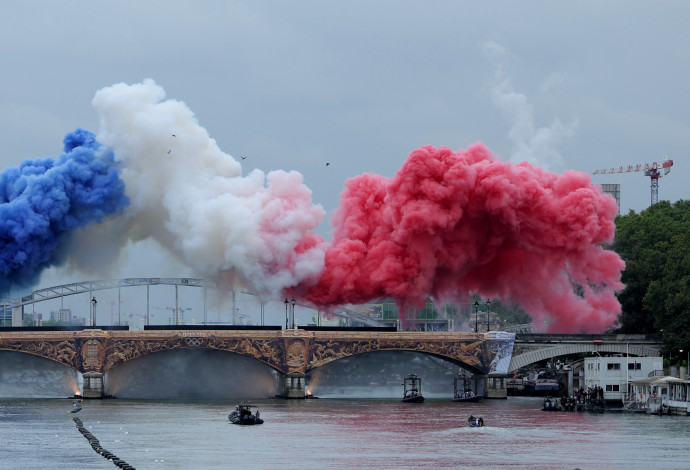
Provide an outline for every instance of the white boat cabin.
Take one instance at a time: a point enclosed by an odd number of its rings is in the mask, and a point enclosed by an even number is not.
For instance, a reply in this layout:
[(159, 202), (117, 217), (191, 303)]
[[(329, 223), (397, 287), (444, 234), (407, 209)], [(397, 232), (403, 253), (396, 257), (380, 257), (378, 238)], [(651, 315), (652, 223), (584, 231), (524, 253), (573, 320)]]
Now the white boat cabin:
[(675, 414), (688, 415), (688, 397), (690, 397), (690, 380), (677, 378), (672, 376), (656, 377), (648, 377), (631, 382), (631, 394), (629, 398), (626, 402), (626, 407), (630, 408), (645, 409), (648, 413), (657, 414)]
[(661, 375), (663, 370), (663, 357), (644, 357), (614, 356), (612, 357), (589, 357), (584, 359), (584, 382), (586, 387), (590, 388), (601, 387), (603, 391), (603, 398), (607, 401), (623, 401), (629, 395), (628, 384), (636, 380), (656, 375)]

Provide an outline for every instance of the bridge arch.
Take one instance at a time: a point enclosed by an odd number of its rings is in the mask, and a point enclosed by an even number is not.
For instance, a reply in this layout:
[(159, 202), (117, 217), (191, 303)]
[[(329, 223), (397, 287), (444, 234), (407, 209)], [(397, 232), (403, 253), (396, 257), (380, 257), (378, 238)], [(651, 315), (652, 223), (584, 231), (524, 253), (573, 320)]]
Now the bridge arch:
[(260, 398), (277, 393), (279, 373), (273, 368), (251, 357), (231, 352), (208, 348), (176, 348), (160, 351), (134, 358), (111, 369), (104, 374), (104, 393), (122, 398), (183, 398), (224, 399), (230, 397)]
[(38, 339), (34, 341), (0, 341), (0, 351), (4, 351), (17, 352), (46, 359), (68, 367), (78, 372), (82, 372), (79, 367), (77, 359), (78, 355), (77, 345), (73, 338), (65, 335), (61, 335), (54, 339), (46, 340)]
[(396, 348), (385, 348), (369, 351), (361, 351), (349, 354), (334, 356), (330, 356), (321, 361), (312, 361), (305, 369), (305, 373), (312, 373), (326, 366), (336, 364), (341, 361), (355, 358), (362, 358), (369, 355), (372, 357), (381, 353), (392, 352), (407, 352), (429, 357), (440, 359), (448, 363), (462, 368), (474, 374), (482, 374), (486, 373), (479, 368), (449, 355), (441, 354), (434, 352), (422, 351), (404, 347)]
[[(585, 353), (590, 354), (594, 351), (591, 344), (571, 344), (565, 343), (556, 346), (552, 346), (534, 350), (513, 356), (508, 371), (513, 372), (529, 365), (553, 358), (561, 356)], [(651, 352), (649, 346), (639, 345), (615, 344), (599, 345), (595, 351), (601, 353), (611, 353), (628, 354), (634, 356), (649, 356)]]
[(11, 352), (42, 359), (45, 360), (65, 366), (77, 372), (81, 372), (78, 367), (76, 367), (72, 358), (72, 354), (66, 353), (64, 349), (58, 350), (54, 348), (38, 350), (16, 349), (8, 349), (0, 347), (0, 352)]

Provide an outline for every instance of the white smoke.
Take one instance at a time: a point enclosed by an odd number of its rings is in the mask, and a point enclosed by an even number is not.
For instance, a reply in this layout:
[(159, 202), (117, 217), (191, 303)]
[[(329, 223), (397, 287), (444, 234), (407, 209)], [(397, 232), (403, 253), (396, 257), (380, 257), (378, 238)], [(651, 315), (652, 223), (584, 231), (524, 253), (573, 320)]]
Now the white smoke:
[[(533, 165), (541, 167), (549, 171), (560, 172), (564, 170), (564, 160), (557, 148), (563, 139), (570, 137), (574, 134), (578, 124), (575, 119), (570, 125), (563, 125), (557, 117), (550, 126), (538, 128), (535, 125), (534, 107), (523, 93), (515, 91), (511, 80), (505, 76), (504, 69), (505, 62), (510, 56), (509, 50), (489, 40), (481, 46), (484, 54), (496, 67), (495, 74), (490, 87), (492, 100), (510, 124), (511, 128), (508, 135), (513, 147), (509, 160), (513, 163), (528, 162)], [(552, 74), (547, 80), (550, 85), (556, 75)], [(550, 87), (544, 86), (545, 91)]]
[(303, 184), (302, 175), (296, 172), (274, 171), (267, 173), (257, 170), (243, 177), (240, 162), (219, 149), (216, 143), (198, 123), (190, 109), (180, 101), (166, 100), (164, 90), (150, 79), (138, 84), (117, 84), (96, 92), (93, 102), (100, 116), (99, 142), (111, 148), (123, 169), (122, 174), (130, 204), (124, 216), (86, 231), (80, 238), (97, 235), (100, 246), (110, 247), (111, 258), (116, 258), (127, 242), (154, 239), (174, 257), (182, 261), (198, 275), (231, 283), (235, 287), (247, 288), (267, 298), (278, 298), (283, 289), (317, 277), (324, 267), (324, 241), (312, 233), (326, 214), (322, 207), (311, 203), (311, 191)]

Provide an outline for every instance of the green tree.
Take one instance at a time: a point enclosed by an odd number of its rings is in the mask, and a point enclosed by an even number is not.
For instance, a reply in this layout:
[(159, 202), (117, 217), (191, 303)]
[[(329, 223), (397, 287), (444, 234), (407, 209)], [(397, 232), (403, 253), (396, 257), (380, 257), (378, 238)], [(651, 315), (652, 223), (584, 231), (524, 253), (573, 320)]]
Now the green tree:
[(622, 280), (626, 287), (618, 296), (622, 309), (619, 333), (661, 333), (667, 351), (690, 348), (690, 251), (690, 201), (682, 200), (672, 204), (667, 201), (660, 202), (638, 214), (631, 211), (628, 215), (616, 217), (617, 230), (613, 248), (627, 264), (622, 276)]

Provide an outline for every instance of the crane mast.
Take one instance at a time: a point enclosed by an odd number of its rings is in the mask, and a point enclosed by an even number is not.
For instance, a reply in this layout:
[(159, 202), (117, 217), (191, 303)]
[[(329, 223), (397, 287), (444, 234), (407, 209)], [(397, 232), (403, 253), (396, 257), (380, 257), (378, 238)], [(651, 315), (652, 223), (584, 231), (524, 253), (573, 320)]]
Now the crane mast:
[(594, 171), (593, 174), (608, 174), (632, 172), (644, 172), (644, 176), (649, 176), (651, 181), (651, 204), (653, 205), (658, 202), (658, 192), (659, 178), (669, 173), (674, 161), (665, 156), (663, 162), (655, 162), (632, 165), (628, 165)]

